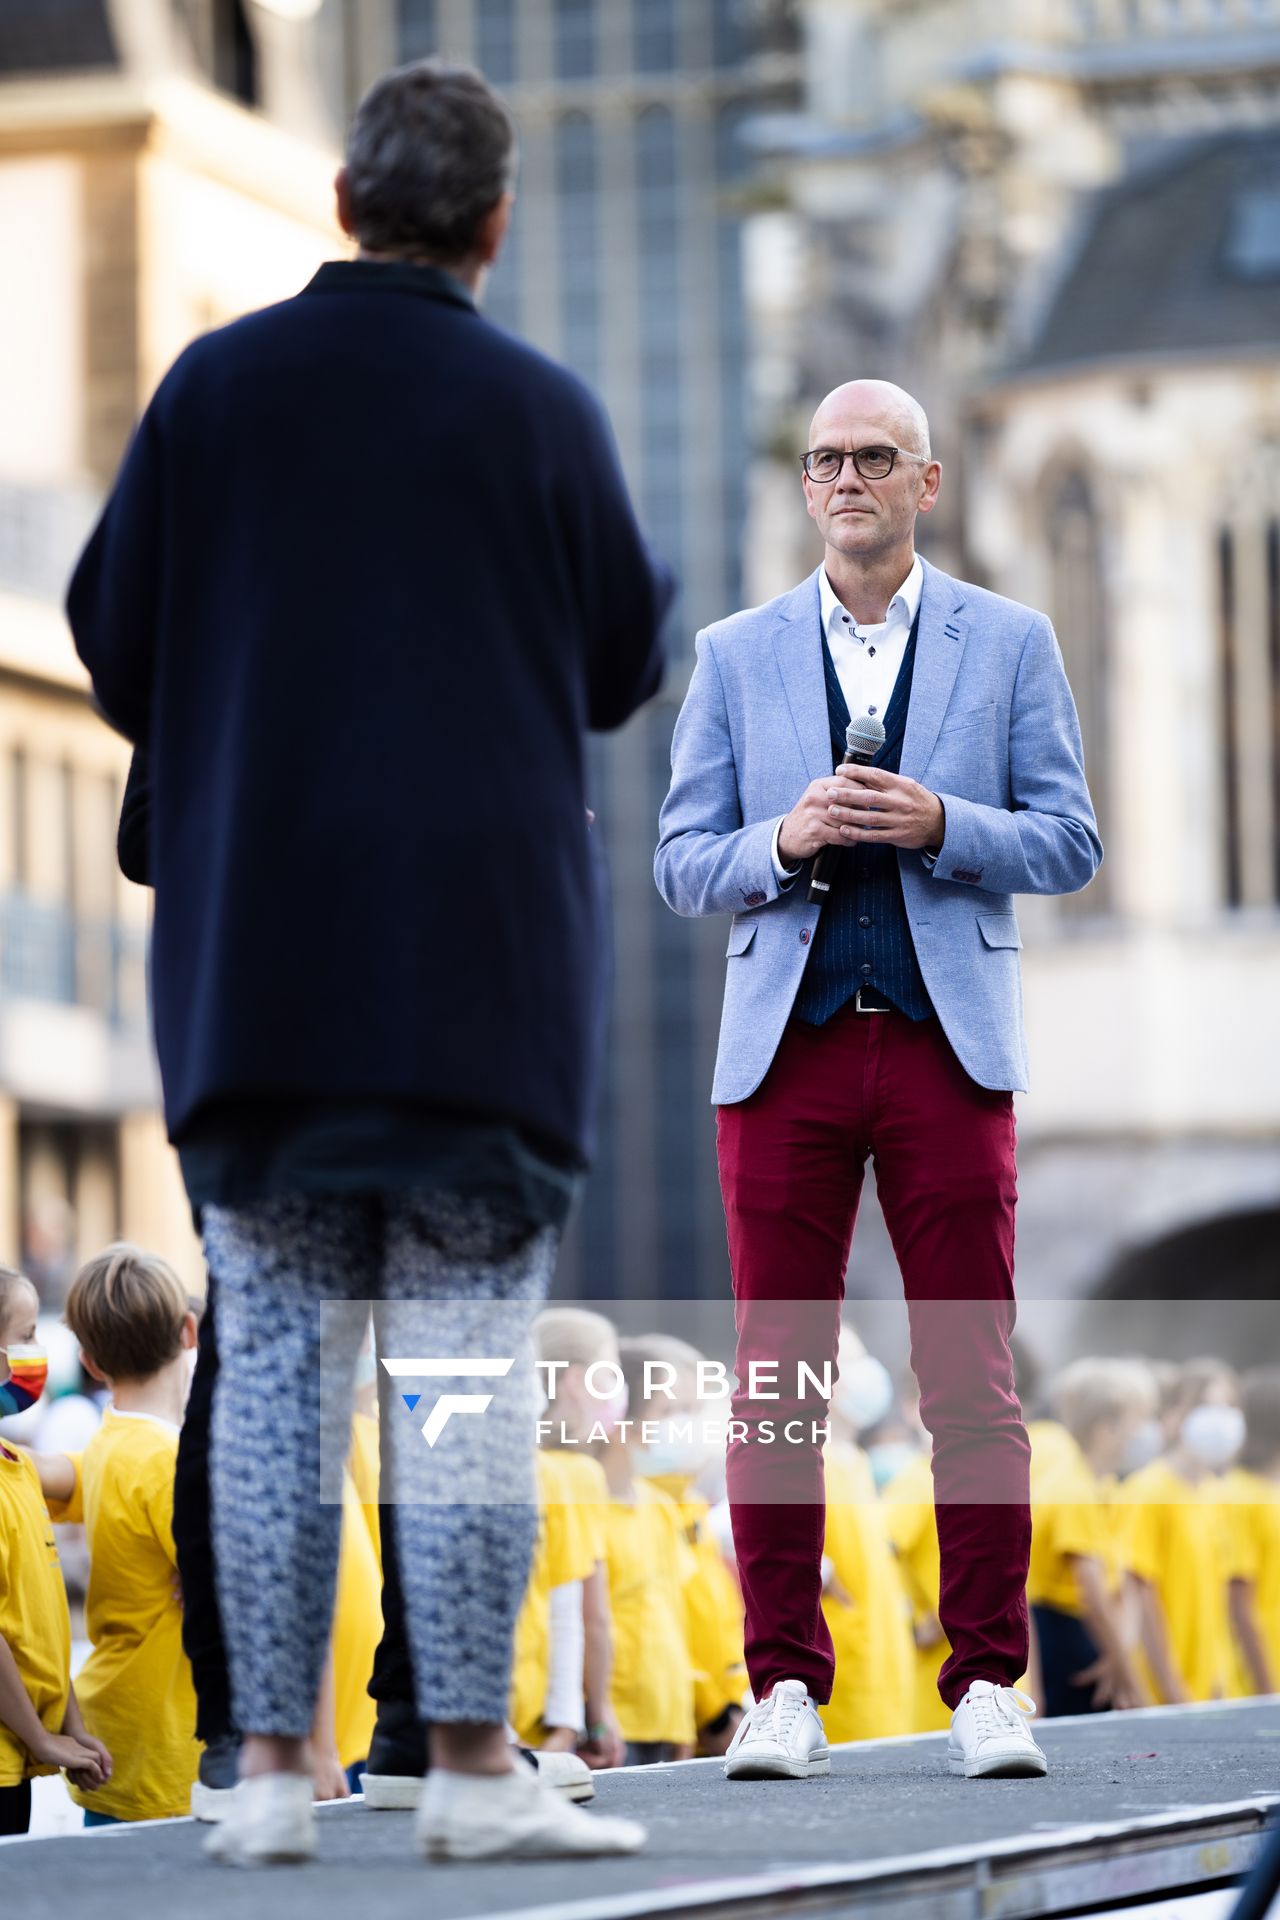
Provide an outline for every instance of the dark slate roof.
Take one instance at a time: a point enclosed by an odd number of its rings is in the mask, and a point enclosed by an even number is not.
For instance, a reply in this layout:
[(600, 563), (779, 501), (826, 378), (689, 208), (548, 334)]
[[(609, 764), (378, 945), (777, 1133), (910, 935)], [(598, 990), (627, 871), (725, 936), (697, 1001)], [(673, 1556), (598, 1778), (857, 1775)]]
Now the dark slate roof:
[(107, 0), (0, 0), (0, 77), (8, 75), (85, 69), (116, 64), (118, 55), (108, 18)]
[(1201, 139), (1100, 194), (1081, 242), (1028, 353), (1008, 370), (1014, 374), (1102, 359), (1264, 348), (1280, 353), (1280, 130)]

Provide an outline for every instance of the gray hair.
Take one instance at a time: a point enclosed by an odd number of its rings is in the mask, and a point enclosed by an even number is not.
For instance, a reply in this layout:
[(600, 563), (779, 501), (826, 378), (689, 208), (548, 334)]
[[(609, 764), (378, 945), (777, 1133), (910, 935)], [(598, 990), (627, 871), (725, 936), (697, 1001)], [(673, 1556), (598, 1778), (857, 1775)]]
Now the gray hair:
[(369, 252), (428, 258), (448, 267), (466, 260), (475, 248), (481, 222), (513, 184), (516, 150), (514, 122), (504, 104), (476, 69), (432, 58), (398, 68), (376, 82), (361, 101), (350, 129), (345, 158), (352, 224), (361, 246)]

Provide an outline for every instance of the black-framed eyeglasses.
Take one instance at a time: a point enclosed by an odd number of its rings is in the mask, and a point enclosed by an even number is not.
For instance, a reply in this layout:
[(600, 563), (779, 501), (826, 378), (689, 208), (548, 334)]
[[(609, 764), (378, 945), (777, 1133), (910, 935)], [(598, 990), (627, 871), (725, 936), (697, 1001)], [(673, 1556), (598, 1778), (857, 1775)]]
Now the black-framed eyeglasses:
[(878, 480), (886, 478), (892, 473), (897, 456), (928, 464), (927, 458), (892, 445), (878, 445), (848, 450), (820, 448), (807, 451), (802, 458), (804, 473), (817, 484), (829, 484), (837, 480), (843, 470), (846, 459), (852, 459), (856, 470), (862, 478)]

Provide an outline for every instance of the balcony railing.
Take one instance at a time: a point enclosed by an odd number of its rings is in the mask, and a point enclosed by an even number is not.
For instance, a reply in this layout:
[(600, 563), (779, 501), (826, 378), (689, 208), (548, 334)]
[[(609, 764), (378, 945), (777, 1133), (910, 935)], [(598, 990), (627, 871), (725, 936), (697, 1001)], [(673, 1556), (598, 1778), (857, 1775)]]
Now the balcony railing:
[(36, 901), (18, 890), (0, 898), (0, 991), (6, 996), (29, 998), (96, 1011), (114, 1027), (133, 1029), (146, 1024), (145, 935), (116, 921), (77, 917), (68, 907)]
[(1069, 37), (1110, 43), (1154, 36), (1211, 35), (1273, 27), (1280, 22), (1280, 0), (1065, 0), (1064, 8)]

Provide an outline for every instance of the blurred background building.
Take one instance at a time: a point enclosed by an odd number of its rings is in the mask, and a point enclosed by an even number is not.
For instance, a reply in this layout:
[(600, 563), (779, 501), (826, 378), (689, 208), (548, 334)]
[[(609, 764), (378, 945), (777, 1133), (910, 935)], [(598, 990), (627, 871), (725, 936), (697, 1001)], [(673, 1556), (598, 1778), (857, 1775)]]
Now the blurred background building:
[[(768, 597), (816, 562), (808, 525), (788, 508), (813, 397), (857, 372), (897, 379), (925, 401), (944, 468), (944, 495), (921, 544), (940, 565), (1051, 612), (1076, 696), (1107, 861), (1083, 895), (1019, 902), (1033, 1087), (1020, 1101), (1019, 1278), (1025, 1295), (1067, 1296), (1092, 1287), (1273, 1299), (1280, 1264), (1280, 468), (1280, 7), (1272, 0), (803, 0), (804, 96), (800, 110), (757, 122), (752, 135), (777, 203), (755, 223), (751, 328), (760, 367), (748, 597)], [(891, 1255), (878, 1236), (877, 1280), (892, 1283)]]
[[(115, 877), (111, 833), (127, 751), (94, 717), (57, 606), (67, 571), (142, 403), (192, 333), (296, 289), (339, 248), (329, 187), (346, 112), (385, 67), (435, 50), (476, 61), (506, 93), (522, 128), (517, 224), (486, 298), (492, 316), (573, 365), (606, 399), (647, 529), (682, 579), (663, 699), (592, 754), (593, 793), (614, 876), (616, 993), (600, 1160), (561, 1266), (560, 1290), (596, 1297), (717, 1294), (728, 1286), (708, 1092), (722, 984), (723, 928), (671, 917), (652, 890), (651, 857), (671, 733), (700, 624), (786, 587), (818, 563), (797, 480), (809, 413), (824, 390), (858, 372), (900, 379), (930, 408), (946, 489), (923, 546), (936, 562), (1052, 612), (1075, 689), (1108, 861), (1083, 897), (1020, 903), (1034, 1088), (1021, 1100), (1020, 1284), (1046, 1297), (1108, 1285), (1273, 1293), (1280, 1238), (1280, 0), (0, 0), (0, 244), (9, 267), (0, 328), (0, 739), (6, 798), (0, 848), (0, 1218), (5, 1246), (85, 1248), (122, 1229), (197, 1265), (174, 1167), (155, 1116), (140, 971), (147, 902)], [(872, 1200), (860, 1225), (851, 1291), (895, 1292), (892, 1256)]]
[(59, 606), (71, 566), (115, 471), (134, 420), (169, 363), (195, 333), (297, 289), (339, 241), (331, 213), (332, 150), (321, 60), (304, 66), (283, 19), (222, 4), (99, 4), (97, 0), (4, 0), (0, 7), (0, 241), (5, 267), (0, 316), (0, 1103), (0, 1261), (22, 1260), (55, 1304), (80, 1258), (122, 1232), (171, 1254), (193, 1286), (203, 1274), (175, 1162), (163, 1135), (148, 1037), (145, 979), (147, 896), (118, 876), (113, 842), (129, 749), (95, 715)]

